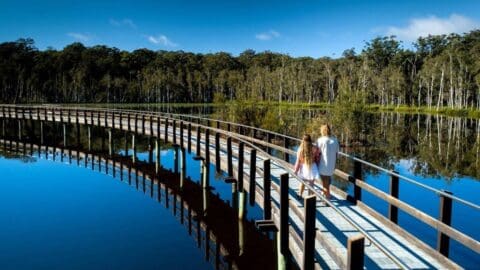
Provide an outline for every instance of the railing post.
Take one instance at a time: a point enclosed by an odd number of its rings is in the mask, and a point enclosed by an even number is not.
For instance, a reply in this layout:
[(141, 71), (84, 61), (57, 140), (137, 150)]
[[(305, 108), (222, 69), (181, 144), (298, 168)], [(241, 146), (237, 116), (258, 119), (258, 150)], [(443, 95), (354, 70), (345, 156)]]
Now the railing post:
[(315, 244), (315, 239), (316, 229), (315, 225), (316, 219), (316, 195), (308, 196), (304, 200), (304, 207), (305, 205), (304, 212), (305, 220), (304, 225), (303, 248), (304, 252), (303, 253), (303, 265), (302, 270), (314, 270)]
[(139, 114), (135, 113), (135, 117), (134, 121), (135, 121), (134, 127), (135, 133), (139, 134), (137, 133), (139, 133), (138, 130), (138, 115)]
[(122, 130), (123, 128), (123, 122), (122, 124), (123, 120), (122, 118), (123, 114), (121, 111), (119, 114), (119, 129)]
[(169, 126), (168, 122), (168, 118), (165, 118), (165, 122), (164, 133), (164, 140), (167, 144), (168, 142), (168, 126)]
[(150, 134), (150, 136), (153, 136), (153, 118), (151, 114), (149, 117)]
[(238, 190), (241, 192), (245, 191), (244, 190), (243, 176), (244, 174), (244, 142), (239, 142), (238, 149), (238, 173), (237, 177), (238, 185)]
[(288, 173), (280, 175), (280, 228), (279, 232), (280, 236), (280, 251), (282, 259), (286, 269), (289, 269), (289, 219), (289, 177)]
[(353, 236), (348, 238), (347, 247), (347, 269), (351, 270), (362, 269), (364, 268), (364, 236), (362, 235), (356, 235), (358, 236)]
[(156, 118), (157, 126), (157, 132), (156, 136), (159, 140), (160, 138), (160, 124), (161, 122), (160, 117), (158, 117)]
[[(290, 145), (289, 144), (289, 138), (285, 137), (284, 138), (284, 147), (287, 151), (288, 150)], [(291, 161), (290, 160), (289, 154), (290, 153), (286, 152), (284, 154), (284, 160), (287, 162)]]
[(231, 178), (233, 177), (233, 169), (232, 152), (232, 139), (233, 138), (229, 137), (227, 139), (227, 167), (228, 177)]
[[(108, 126), (108, 119), (107, 121), (108, 117), (107, 112), (106, 110), (104, 113), (104, 127), (107, 128)], [(78, 117), (77, 118), (78, 120)]]
[(271, 218), (271, 185), (270, 164), (270, 159), (266, 159), (263, 163), (264, 170), (263, 175), (263, 182), (264, 200), (263, 204), (264, 212), (264, 220), (270, 220)]
[(197, 125), (196, 132), (196, 155), (197, 157), (201, 156), (201, 132), (200, 127), (201, 126)]
[[(361, 180), (362, 180), (362, 166), (360, 162), (356, 160), (354, 160), (353, 167), (353, 171), (354, 181)], [(355, 204), (357, 201), (361, 201), (362, 192), (360, 187), (354, 183), (354, 196)]]
[(206, 128), (205, 131), (205, 160), (206, 166), (209, 166), (210, 164), (210, 141), (209, 143), (210, 132), (209, 128)]
[(145, 135), (145, 130), (146, 132), (145, 125), (145, 116), (142, 112), (142, 134)]
[(176, 129), (176, 120), (174, 119), (172, 124), (173, 132), (173, 144), (177, 144), (177, 140)]
[(127, 126), (129, 133), (131, 130), (131, 124), (130, 117), (130, 113), (127, 113)]
[(191, 134), (192, 126), (190, 122), (188, 124), (187, 138), (188, 136), (187, 140), (187, 144), (188, 152), (191, 153)]
[(220, 150), (220, 135), (217, 131), (215, 134), (215, 165), (217, 173), (218, 173), (221, 171), (221, 167)]
[(112, 115), (112, 128), (115, 129), (115, 113), (113, 110)]
[(272, 154), (271, 152), (271, 148), (269, 144), (271, 144), (271, 139), (272, 141), (271, 135), (268, 131), (267, 136), (267, 141), (268, 145), (267, 148), (267, 152), (270, 156)]
[(255, 200), (256, 176), (256, 149), (251, 149), (250, 154), (250, 162), (249, 181), (249, 201), (252, 206), (255, 204)]
[[(398, 176), (394, 175), (390, 175), (390, 195), (393, 197), (398, 199), (399, 193), (399, 180)], [(391, 221), (396, 224), (398, 223), (398, 208), (390, 203), (389, 207), (389, 211), (388, 213), (390, 221)], [(394, 171), (391, 172), (394, 173), (398, 174), (398, 172)]]
[[(449, 226), (451, 225), (452, 213), (452, 199), (442, 194), (440, 196), (440, 210), (439, 220), (443, 223)], [(449, 255), (449, 251), (450, 237), (439, 231), (438, 230), (437, 243), (437, 249), (440, 253), (446, 257), (450, 256)], [(446, 193), (450, 195), (453, 193), (444, 190), (445, 194)]]
[(183, 151), (185, 150), (184, 147), (184, 125), (183, 121), (180, 121), (180, 144), (179, 142), (181, 149), (182, 147)]

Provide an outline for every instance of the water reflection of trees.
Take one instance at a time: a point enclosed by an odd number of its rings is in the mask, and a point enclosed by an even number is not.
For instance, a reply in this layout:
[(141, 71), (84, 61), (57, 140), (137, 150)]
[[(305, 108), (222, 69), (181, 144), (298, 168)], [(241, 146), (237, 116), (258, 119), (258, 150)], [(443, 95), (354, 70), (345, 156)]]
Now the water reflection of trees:
[[(232, 106), (217, 108), (211, 117), (254, 126), (298, 137), (306, 132), (310, 133), (315, 137), (319, 135), (320, 125), (327, 123), (332, 125), (334, 133), (338, 138), (342, 145), (344, 152), (350, 153), (389, 169), (393, 169), (395, 164), (402, 160), (408, 160), (413, 173), (430, 176), (442, 176), (450, 179), (458, 174), (469, 176), (480, 179), (480, 120), (436, 115), (422, 115), (391, 113), (367, 113), (357, 110), (352, 110), (340, 108), (329, 110), (295, 108), (289, 107), (245, 105), (232, 105)], [(348, 163), (340, 166), (349, 167)]]

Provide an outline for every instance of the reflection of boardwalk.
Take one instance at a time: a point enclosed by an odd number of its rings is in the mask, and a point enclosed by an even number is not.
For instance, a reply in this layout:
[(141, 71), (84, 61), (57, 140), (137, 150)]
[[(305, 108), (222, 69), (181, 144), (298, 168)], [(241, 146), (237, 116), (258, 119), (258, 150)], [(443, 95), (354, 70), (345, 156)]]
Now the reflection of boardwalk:
[[(353, 197), (338, 189), (334, 190), (334, 199), (326, 205), (317, 201), (314, 225), (317, 231), (309, 230), (304, 202), (292, 194), (298, 189), (299, 181), (291, 175), (292, 165), (270, 154), (272, 150), (288, 155), (293, 153), (288, 148), (273, 144), (268, 133), (257, 137), (254, 129), (249, 129), (254, 133), (249, 135), (241, 130), (249, 127), (239, 127), (235, 133), (231, 131), (230, 123), (221, 127), (218, 121), (213, 126), (209, 121), (205, 124), (197, 123), (194, 118), (187, 119), (176, 116), (160, 115), (129, 111), (121, 111), (86, 109), (76, 110), (44, 107), (20, 110), (15, 107), (5, 107), (11, 110), (0, 115), (5, 117), (48, 121), (67, 122), (99, 126), (140, 133), (159, 138), (184, 148), (191, 144), (191, 149), (204, 159), (219, 162), (220, 168), (228, 173), (241, 187), (250, 192), (250, 199), (254, 193), (254, 200), (264, 209), (266, 220), (271, 219), (281, 235), (288, 233), (288, 248), (296, 263), (301, 266), (310, 259), (304, 247), (310, 238), (303, 239), (304, 233), (313, 232), (315, 239), (315, 267), (320, 268), (354, 268), (361, 264), (368, 268), (391, 269), (402, 268), (421, 269), (444, 268), (459, 268), (455, 263), (411, 235), (396, 224), (396, 211), (400, 209), (441, 232), (440, 251), (444, 254), (448, 254), (448, 235), (478, 253), (480, 249), (479, 242), (450, 227), (447, 219), (439, 221), (397, 199), (394, 193), (389, 194), (379, 191), (361, 180), (361, 170), (352, 175), (337, 170), (337, 176), (347, 182), (353, 183), (355, 187)], [(392, 213), (389, 218), (385, 218), (361, 202), (361, 190), (369, 192), (390, 204)], [(280, 177), (290, 174), (289, 193), (287, 197), (289, 223), (281, 223), (286, 220), (282, 214)], [(251, 162), (255, 162), (254, 170), (249, 169)], [(358, 236), (359, 235), (364, 236), (364, 244)], [(448, 216), (448, 207), (444, 207), (445, 213)], [(348, 243), (352, 240), (349, 253)], [(264, 190), (264, 184), (271, 187)], [(262, 151), (263, 147), (268, 147), (266, 151)], [(353, 241), (356, 237), (360, 241)]]
[(133, 165), (131, 159), (124, 156), (111, 156), (99, 153), (85, 152), (75, 149), (66, 149), (51, 145), (38, 145), (31, 143), (0, 139), (0, 146), (6, 153), (36, 156), (62, 162), (66, 161), (110, 175), (146, 194), (159, 202), (167, 208), (172, 210), (172, 213), (194, 239), (198, 247), (204, 251), (204, 258), (211, 263), (217, 269), (243, 269), (251, 267), (261, 267), (261, 269), (275, 269), (275, 263), (273, 242), (256, 230), (253, 223), (237, 219), (237, 213), (217, 195), (213, 195), (209, 189), (204, 189), (187, 177), (180, 188), (179, 174), (161, 169), (159, 174), (155, 174), (155, 166), (149, 163), (138, 161)]

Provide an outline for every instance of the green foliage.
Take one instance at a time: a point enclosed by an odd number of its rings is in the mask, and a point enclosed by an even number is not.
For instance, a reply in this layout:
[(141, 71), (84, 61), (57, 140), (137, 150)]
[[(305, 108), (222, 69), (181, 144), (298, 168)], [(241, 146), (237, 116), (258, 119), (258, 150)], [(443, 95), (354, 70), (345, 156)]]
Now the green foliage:
[(247, 50), (236, 57), (224, 52), (201, 54), (178, 51), (152, 51), (144, 48), (129, 52), (105, 46), (86, 47), (80, 43), (70, 44), (60, 51), (49, 49), (42, 51), (36, 49), (32, 39), (21, 39), (14, 42), (0, 43), (0, 102), (15, 103), (37, 102), (68, 103), (102, 102), (107, 103), (194, 103), (238, 101), (261, 103), (290, 103), (311, 105), (328, 104), (358, 112), (365, 105), (379, 104), (382, 108), (408, 106), (425, 107), (428, 112), (441, 112), (447, 114), (458, 114), (465, 109), (465, 115), (477, 115), (476, 111), (480, 110), (480, 29), (462, 35), (452, 34), (419, 38), (414, 45), (415, 51), (403, 49), (395, 37), (378, 37), (366, 43), (361, 53), (357, 54), (354, 48), (347, 49), (339, 59), (302, 57), (294, 58), (287, 55), (268, 51), (262, 52)]

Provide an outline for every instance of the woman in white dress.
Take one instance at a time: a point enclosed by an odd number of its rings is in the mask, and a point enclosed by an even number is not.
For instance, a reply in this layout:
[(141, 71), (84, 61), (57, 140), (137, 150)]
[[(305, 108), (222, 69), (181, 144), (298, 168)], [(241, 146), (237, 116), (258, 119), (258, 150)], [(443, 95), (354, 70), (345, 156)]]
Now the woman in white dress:
[[(306, 134), (303, 138), (299, 148), (297, 152), (297, 157), (295, 165), (295, 174), (299, 175), (302, 179), (306, 181), (309, 185), (313, 187), (315, 180), (319, 179), (320, 177), (316, 159), (319, 155), (317, 147), (312, 144), (312, 140), (310, 135)], [(305, 188), (303, 183), (301, 183), (298, 195), (301, 197)]]

